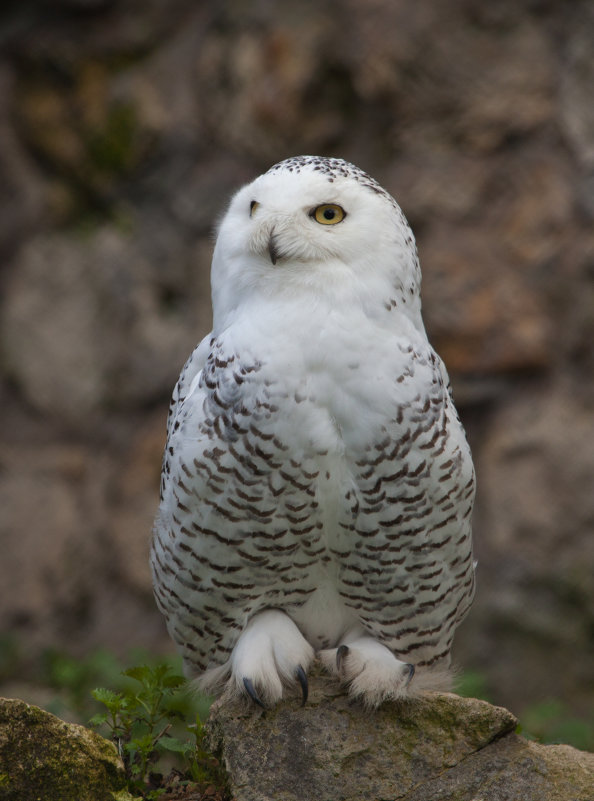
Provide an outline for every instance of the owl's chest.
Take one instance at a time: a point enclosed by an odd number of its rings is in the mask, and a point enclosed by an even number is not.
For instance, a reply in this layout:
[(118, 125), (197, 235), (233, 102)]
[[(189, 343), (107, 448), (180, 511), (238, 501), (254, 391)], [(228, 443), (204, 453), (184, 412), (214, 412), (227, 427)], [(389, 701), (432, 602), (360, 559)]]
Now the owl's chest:
[[(419, 419), (440, 415), (445, 390), (426, 341), (397, 336), (371, 327), (362, 337), (360, 329), (340, 323), (306, 331), (280, 330), (276, 336), (238, 338), (217, 341), (200, 378), (200, 391), (189, 407), (191, 417), (199, 421), (200, 440), (206, 442), (205, 454), (213, 453), (227, 471), (240, 471), (247, 481), (257, 481), (274, 496), (282, 491), (285, 497), (304, 491), (329, 510), (351, 503), (346, 493), (360, 483), (361, 463), (368, 460), (378, 446), (386, 450), (386, 444), (406, 437), (413, 424), (411, 415)], [(391, 469), (390, 459), (374, 455), (373, 474)], [(194, 423), (188, 419), (181, 436), (197, 431)], [(419, 445), (426, 434), (421, 431)], [(230, 479), (237, 473), (225, 473)]]
[(284, 328), (279, 320), (259, 327), (253, 324), (229, 331), (217, 341), (203, 371), (201, 383), (206, 399), (207, 425), (216, 425), (228, 438), (235, 439), (243, 435), (244, 424), (251, 424), (267, 438), (282, 442), (293, 453), (304, 455), (357, 454), (383, 437), (388, 426), (394, 428), (399, 411), (435, 391), (435, 368), (428, 362), (430, 350), (423, 333), (415, 330), (393, 331), (365, 317), (348, 318), (336, 312), (302, 321), (301, 326), (288, 319)]

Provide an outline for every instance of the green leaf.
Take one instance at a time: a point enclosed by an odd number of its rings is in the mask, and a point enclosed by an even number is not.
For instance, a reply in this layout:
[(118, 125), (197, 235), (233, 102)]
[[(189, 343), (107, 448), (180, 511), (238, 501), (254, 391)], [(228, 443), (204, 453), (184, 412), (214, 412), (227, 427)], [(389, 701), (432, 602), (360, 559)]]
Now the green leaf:
[(178, 688), (184, 685), (187, 681), (184, 676), (176, 675), (162, 677), (162, 686), (168, 688)]
[(139, 752), (144, 753), (150, 752), (153, 748), (153, 737), (151, 733), (147, 733), (141, 736), (134, 737), (130, 744), (131, 749)]
[(96, 713), (89, 721), (89, 725), (94, 727), (98, 727), (106, 723), (109, 717), (108, 713)]
[(193, 746), (188, 742), (184, 742), (174, 737), (165, 735), (158, 741), (158, 746), (164, 750), (184, 755), (193, 752)]
[(91, 693), (91, 694), (95, 700), (106, 705), (110, 709), (120, 705), (123, 699), (122, 695), (105, 688), (95, 688)]
[(151, 670), (148, 666), (137, 666), (130, 668), (123, 671), (123, 675), (135, 679), (141, 683), (145, 681), (150, 674)]

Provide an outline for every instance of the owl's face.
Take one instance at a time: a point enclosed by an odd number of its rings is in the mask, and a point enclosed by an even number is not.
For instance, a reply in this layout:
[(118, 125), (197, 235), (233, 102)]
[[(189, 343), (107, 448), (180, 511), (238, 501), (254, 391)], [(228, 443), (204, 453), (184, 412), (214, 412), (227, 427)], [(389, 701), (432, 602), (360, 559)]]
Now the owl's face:
[(212, 278), (215, 319), (218, 305), (237, 307), (243, 298), (257, 292), (262, 298), (291, 293), (293, 298), (301, 291), (317, 296), (334, 292), (343, 300), (349, 289), (357, 293), (377, 295), (377, 302), (397, 291), (418, 296), (419, 274), (413, 235), (401, 211), (393, 198), (365, 173), (342, 160), (313, 157), (297, 157), (282, 162), (241, 189), (234, 197), (219, 229), (213, 264)]

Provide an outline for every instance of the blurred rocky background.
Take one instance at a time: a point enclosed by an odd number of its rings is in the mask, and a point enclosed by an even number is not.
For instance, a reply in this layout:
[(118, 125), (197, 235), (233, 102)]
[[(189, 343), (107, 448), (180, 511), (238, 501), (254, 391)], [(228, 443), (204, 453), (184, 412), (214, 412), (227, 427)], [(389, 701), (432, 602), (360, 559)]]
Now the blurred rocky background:
[(101, 646), (123, 656), (135, 645), (159, 654), (173, 650), (153, 601), (146, 555), (157, 494), (168, 397), (187, 354), (210, 326), (209, 268), (214, 226), (232, 191), (283, 157), (303, 153), (342, 156), (367, 170), (397, 197), (416, 233), (424, 276), (424, 311), (430, 337), (450, 369), (455, 394), (473, 449), (480, 486), (475, 517), (478, 593), (472, 612), (458, 634), (455, 655), (461, 667), (483, 675), (490, 698), (520, 714), (525, 705), (556, 697), (582, 715), (594, 713), (594, 5), (590, 0), (452, 0), (445, 4), (410, 0), (253, 0), (19, 0), (5, 0), (0, 10), (0, 516), (0, 691), (31, 673), (48, 648), (81, 658)]

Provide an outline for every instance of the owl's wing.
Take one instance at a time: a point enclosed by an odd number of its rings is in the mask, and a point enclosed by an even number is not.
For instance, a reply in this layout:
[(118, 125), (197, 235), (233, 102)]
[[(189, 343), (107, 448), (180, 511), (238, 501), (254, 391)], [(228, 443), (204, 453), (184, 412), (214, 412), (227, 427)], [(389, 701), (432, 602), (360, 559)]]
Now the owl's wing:
[(440, 359), (428, 345), (403, 345), (396, 377), (385, 392), (393, 410), (390, 418), (386, 417), (379, 436), (355, 453), (350, 466), (356, 502), (351, 512), (345, 507), (341, 519), (339, 593), (349, 607), (356, 610), (367, 631), (405, 661), (427, 666), (448, 660), (454, 629), (469, 607), (474, 587), (470, 518), (474, 493), (474, 473), (469, 448), (452, 401), (447, 373)]
[(183, 367), (178, 380), (175, 386), (170, 404), (167, 424), (168, 434), (177, 415), (178, 409), (194, 386), (198, 380), (200, 372), (205, 366), (209, 351), (209, 346), (212, 339), (212, 334), (208, 334), (197, 346), (187, 360)]
[(163, 466), (163, 497), (155, 526), (151, 556), (156, 600), (167, 619), (168, 630), (182, 653), (187, 673), (195, 675), (226, 662), (247, 620), (263, 608), (300, 602), (317, 588), (310, 569), (319, 559), (319, 514), (314, 483), (319, 473), (311, 458), (301, 460), (277, 434), (281, 398), (276, 397), (274, 383), (263, 376), (261, 363), (214, 339), (201, 344), (185, 368), (174, 394)]
[[(181, 408), (186, 398), (197, 386), (201, 372), (205, 365), (208, 355), (212, 334), (209, 333), (196, 347), (185, 363), (173, 391), (169, 407), (167, 419), (167, 440), (171, 438)], [(166, 480), (170, 472), (170, 466), (168, 462), (168, 451), (165, 447), (162, 463), (160, 494), (160, 500), (163, 501)]]

